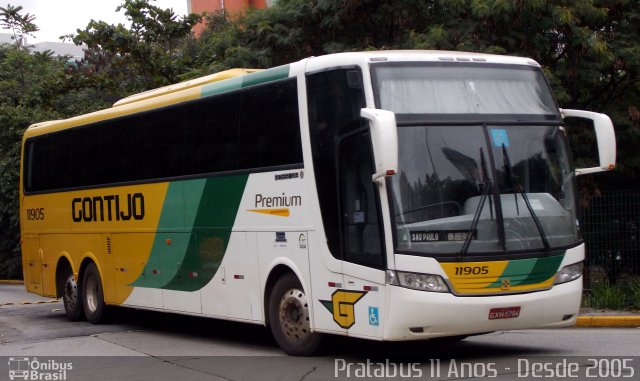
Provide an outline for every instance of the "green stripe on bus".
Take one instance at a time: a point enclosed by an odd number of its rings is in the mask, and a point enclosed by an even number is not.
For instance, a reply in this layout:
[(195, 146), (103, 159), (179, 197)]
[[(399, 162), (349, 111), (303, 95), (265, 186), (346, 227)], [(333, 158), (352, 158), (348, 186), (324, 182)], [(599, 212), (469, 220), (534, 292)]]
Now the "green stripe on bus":
[(547, 257), (518, 260), (511, 260), (499, 278), (494, 282), (485, 288), (492, 288), (501, 287), (501, 284), (504, 279), (509, 279), (512, 287), (515, 286), (530, 285), (543, 282), (547, 280), (556, 274), (565, 255), (556, 255)]
[(255, 85), (288, 78), (290, 70), (290, 64), (281, 66), (253, 73), (248, 75), (242, 76), (242, 88), (247, 87)]
[(201, 96), (204, 97), (208, 96), (222, 93), (242, 88), (242, 77), (236, 77), (228, 79), (222, 81), (211, 83), (203, 86), (201, 90)]
[[(194, 224), (200, 202), (206, 181), (206, 179), (195, 179), (197, 180), (179, 181), (170, 183), (166, 193), (160, 218), (150, 255), (142, 274), (130, 286), (158, 288), (165, 286), (177, 275), (179, 268), (178, 264), (182, 262), (188, 250), (190, 239), (190, 231)], [(190, 230), (185, 232), (185, 226)]]
[(285, 65), (265, 70), (249, 74), (240, 77), (236, 77), (217, 82), (211, 83), (203, 86), (201, 90), (201, 96), (204, 97), (223, 93), (260, 84), (288, 78), (290, 70), (290, 65)]
[(143, 272), (131, 286), (187, 291), (198, 291), (212, 279), (218, 269), (226, 250), (247, 180), (249, 175), (235, 175), (183, 181), (170, 184), (164, 204), (152, 250)]
[(249, 175), (233, 175), (208, 178), (203, 190), (188, 247), (175, 277), (162, 288), (167, 289), (185, 291), (197, 291), (209, 283), (219, 268), (226, 251), (242, 197)]

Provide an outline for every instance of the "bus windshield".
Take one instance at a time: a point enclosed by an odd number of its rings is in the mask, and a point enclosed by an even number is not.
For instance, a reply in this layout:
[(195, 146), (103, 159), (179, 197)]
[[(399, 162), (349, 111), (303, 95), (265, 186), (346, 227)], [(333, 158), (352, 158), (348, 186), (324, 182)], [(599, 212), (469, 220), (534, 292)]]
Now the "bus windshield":
[(427, 67), (423, 65), (414, 67), (378, 66), (374, 72), (378, 107), (396, 112), (398, 123), (399, 172), (389, 180), (396, 233), (395, 252), (422, 255), (478, 255), (505, 252), (550, 250), (570, 246), (578, 242), (573, 180), (564, 133), (560, 125), (557, 108), (542, 74), (535, 70), (489, 68), (456, 70), (445, 66)]
[(550, 248), (569, 246), (577, 241), (577, 232), (573, 180), (566, 151), (563, 133), (558, 126), (424, 126), (402, 127), (398, 129), (399, 147), (399, 172), (390, 180), (395, 216), (398, 252), (445, 253), (459, 253), (470, 234), (468, 253), (481, 253), (498, 251), (543, 250), (547, 241)]
[(558, 119), (558, 109), (542, 73), (538, 68), (525, 66), (453, 63), (390, 63), (375, 66), (373, 70), (377, 104), (379, 108), (392, 111), (398, 114), (437, 114), (462, 116), (476, 114), (509, 116), (512, 120), (514, 115), (527, 115), (529, 120), (533, 116), (537, 119)]

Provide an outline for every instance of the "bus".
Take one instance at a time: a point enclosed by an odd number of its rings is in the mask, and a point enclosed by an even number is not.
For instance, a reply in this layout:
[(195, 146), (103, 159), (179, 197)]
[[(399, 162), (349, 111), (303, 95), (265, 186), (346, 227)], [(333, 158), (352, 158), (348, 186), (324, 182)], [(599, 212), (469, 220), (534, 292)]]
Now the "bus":
[[(611, 120), (604, 114), (559, 108), (539, 63), (527, 58), (445, 51), (380, 51), (343, 53), (310, 58), (266, 70), (235, 69), (125, 98), (107, 109), (67, 119), (34, 124), (25, 132), (22, 146), (20, 192), (22, 254), (26, 290), (39, 295), (62, 298), (67, 318), (99, 323), (113, 305), (232, 320), (268, 326), (281, 349), (289, 355), (312, 355), (326, 333), (386, 341), (457, 338), (500, 330), (571, 326), (580, 308), (585, 247), (578, 225), (575, 175), (611, 170), (615, 165), (615, 137)], [(584, 118), (597, 135), (598, 165), (588, 168), (572, 169), (564, 118)]]
[(26, 380), (29, 380), (30, 362), (28, 357), (9, 357), (8, 361), (9, 373), (9, 379), (12, 381), (19, 378)]

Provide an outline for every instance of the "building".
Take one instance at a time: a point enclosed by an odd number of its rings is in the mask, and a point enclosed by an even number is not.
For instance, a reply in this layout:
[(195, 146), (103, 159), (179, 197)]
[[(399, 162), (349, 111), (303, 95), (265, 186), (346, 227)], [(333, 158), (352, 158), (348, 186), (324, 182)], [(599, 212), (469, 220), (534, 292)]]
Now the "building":
[[(41, 52), (49, 50), (56, 56), (68, 56), (72, 59), (81, 59), (84, 55), (84, 46), (79, 46), (70, 43), (54, 42), (44, 42), (32, 44), (29, 44), (25, 36), (25, 44), (32, 52)], [(12, 34), (6, 33), (0, 33), (0, 44), (16, 44)]]
[(0, 33), (0, 44), (15, 44), (15, 41), (12, 34), (8, 33)]
[[(249, 8), (264, 8), (271, 5), (274, 0), (187, 0), (188, 12), (197, 14), (210, 13), (217, 11), (224, 10), (230, 14), (243, 11)], [(199, 36), (205, 28), (204, 22), (203, 22), (196, 25), (193, 29), (196, 36)]]
[(55, 42), (42, 42), (29, 45), (30, 50), (33, 51), (40, 52), (48, 50), (52, 51), (55, 56), (69, 56), (72, 60), (80, 59), (84, 57), (84, 50), (85, 46), (78, 46), (74, 44), (69, 43)]

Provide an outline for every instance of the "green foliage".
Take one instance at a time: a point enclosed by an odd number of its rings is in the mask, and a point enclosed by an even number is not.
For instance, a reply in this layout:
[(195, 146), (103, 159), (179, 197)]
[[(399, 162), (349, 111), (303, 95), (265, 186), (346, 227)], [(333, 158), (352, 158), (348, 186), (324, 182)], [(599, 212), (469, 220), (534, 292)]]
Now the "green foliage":
[(608, 309), (621, 310), (625, 308), (625, 296), (622, 289), (618, 286), (609, 285), (608, 282), (598, 282), (585, 295), (583, 299), (583, 306), (585, 307), (599, 309)]
[(37, 121), (59, 118), (60, 114), (54, 110), (59, 93), (58, 86), (63, 74), (64, 61), (47, 53), (32, 54), (21, 47), (3, 44), (0, 48), (0, 248), (0, 277), (16, 278), (21, 276), (19, 241), (19, 205), (18, 190), (20, 151), (20, 144), (23, 132), (31, 124)]
[(606, 281), (595, 282), (590, 289), (586, 290), (583, 299), (583, 306), (588, 308), (622, 310), (636, 310), (640, 309), (640, 277), (630, 277), (622, 280), (613, 285)]
[(636, 310), (640, 310), (640, 277), (630, 277), (620, 282), (623, 289), (623, 293), (625, 296), (625, 303), (627, 308)]
[(3, 29), (11, 29), (15, 43), (18, 48), (23, 47), (24, 43), (24, 37), (33, 33), (39, 30), (37, 26), (32, 22), (35, 20), (35, 16), (28, 14), (23, 15), (19, 13), (24, 9), (21, 5), (16, 7), (8, 4), (6, 8), (0, 7), (0, 27)]
[(27, 126), (35, 120), (44, 120), (56, 118), (57, 114), (51, 111), (46, 111), (40, 108), (21, 104), (16, 106), (12, 105), (0, 105), (0, 150), (1, 154), (0, 159), (0, 225), (2, 229), (0, 233), (0, 278), (20, 278), (22, 275), (19, 244), (19, 208), (18, 185), (19, 178), (20, 144), (23, 133)]
[(630, 290), (629, 297), (631, 308), (636, 310), (640, 310), (640, 281), (636, 281)]
[(115, 10), (123, 11), (130, 24), (128, 27), (122, 24), (114, 25), (101, 21), (91, 20), (84, 30), (78, 29), (76, 35), (70, 36), (77, 45), (85, 44), (88, 49), (80, 65), (80, 75), (92, 81), (88, 84), (112, 91), (114, 96), (122, 96), (130, 93), (158, 87), (177, 82), (181, 74), (191, 69), (191, 57), (183, 54), (182, 41), (191, 36), (191, 28), (200, 21), (200, 17), (195, 15), (179, 17), (170, 9), (163, 9), (151, 4), (149, 0), (127, 0)]

